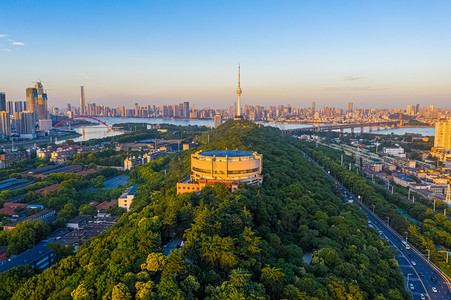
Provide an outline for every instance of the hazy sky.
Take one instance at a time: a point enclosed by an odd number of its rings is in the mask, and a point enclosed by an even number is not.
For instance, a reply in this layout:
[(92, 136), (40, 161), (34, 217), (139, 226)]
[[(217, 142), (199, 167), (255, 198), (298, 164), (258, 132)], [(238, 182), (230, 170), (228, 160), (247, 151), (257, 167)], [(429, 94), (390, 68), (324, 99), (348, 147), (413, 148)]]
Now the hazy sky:
[(87, 102), (112, 106), (142, 104), (174, 104), (186, 100), (198, 107), (229, 107), (236, 99), (237, 64), (241, 63), (242, 104), (265, 105), (290, 104), (296, 107), (309, 107), (314, 100), (318, 106), (346, 106), (346, 102), (353, 101), (357, 108), (404, 108), (406, 104), (434, 105), (451, 108), (451, 1), (392, 1), (316, 1), (95, 1), (73, 0), (39, 1), (0, 0), (0, 91), (6, 92), (8, 100), (25, 100), (25, 89), (40, 79), (48, 92), (49, 106), (65, 107), (67, 103), (79, 106), (80, 84), (85, 86)]

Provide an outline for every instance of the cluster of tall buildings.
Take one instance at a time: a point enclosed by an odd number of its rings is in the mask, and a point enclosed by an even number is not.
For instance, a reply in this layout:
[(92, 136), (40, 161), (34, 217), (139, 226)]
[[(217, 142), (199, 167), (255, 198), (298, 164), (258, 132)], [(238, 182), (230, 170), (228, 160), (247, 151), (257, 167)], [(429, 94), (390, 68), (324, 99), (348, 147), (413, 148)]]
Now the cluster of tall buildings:
[(11, 135), (16, 134), (22, 137), (34, 137), (36, 130), (40, 130), (44, 131), (49, 130), (52, 126), (52, 124), (48, 110), (48, 100), (46, 91), (45, 91), (41, 82), (37, 82), (34, 87), (28, 88), (26, 90), (26, 101), (7, 101), (5, 93), (0, 93), (0, 132), (1, 138), (9, 138)]

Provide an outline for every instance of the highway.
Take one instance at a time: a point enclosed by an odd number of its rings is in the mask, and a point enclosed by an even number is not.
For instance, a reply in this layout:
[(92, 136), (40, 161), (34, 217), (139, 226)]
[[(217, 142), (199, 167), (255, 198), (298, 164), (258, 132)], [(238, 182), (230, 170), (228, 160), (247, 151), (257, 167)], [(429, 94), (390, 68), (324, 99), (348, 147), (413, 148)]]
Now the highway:
[(389, 242), (389, 246), (396, 249), (398, 263), (400, 268), (404, 275), (406, 290), (410, 292), (413, 299), (430, 299), (451, 300), (451, 292), (449, 280), (446, 275), (431, 262), (421, 253), (416, 249), (410, 245), (410, 249), (408, 249), (401, 243), (406, 240), (387, 224), (390, 219), (382, 220), (360, 201), (360, 199), (343, 186), (325, 170), (304, 153), (305, 158), (324, 171), (328, 177), (335, 182), (342, 197), (349, 202), (351, 199), (355, 204), (359, 205), (362, 212), (366, 214), (368, 218), (368, 225), (379, 231), (381, 238), (385, 238)]

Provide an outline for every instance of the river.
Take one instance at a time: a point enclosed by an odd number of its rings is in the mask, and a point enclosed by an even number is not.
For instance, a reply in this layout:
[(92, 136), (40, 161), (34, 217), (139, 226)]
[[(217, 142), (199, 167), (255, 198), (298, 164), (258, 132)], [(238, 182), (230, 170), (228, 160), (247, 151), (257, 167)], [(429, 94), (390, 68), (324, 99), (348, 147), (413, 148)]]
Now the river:
[[(137, 123), (160, 124), (170, 124), (186, 126), (190, 125), (207, 126), (214, 126), (214, 120), (185, 120), (173, 119), (151, 118), (124, 118), (102, 117), (98, 117), (98, 119), (111, 126), (115, 124), (126, 123)], [(104, 125), (96, 125), (94, 126), (83, 126), (74, 128), (75, 131), (81, 134), (79, 138), (72, 139), (76, 142), (86, 141), (90, 139), (98, 138), (102, 138), (110, 136), (119, 135), (123, 133), (122, 131), (118, 131), (108, 130)], [(412, 133), (425, 136), (435, 136), (435, 128), (415, 127), (406, 127), (404, 128), (399, 128), (377, 131), (373, 131), (373, 133), (382, 134), (392, 134), (390, 133), (399, 134)], [(310, 127), (310, 124), (292, 124), (270, 123), (260, 122), (266, 126), (272, 126), (281, 129), (290, 129)], [(369, 128), (365, 127), (364, 131), (369, 133)], [(355, 132), (359, 133), (361, 129), (356, 129)], [(350, 132), (350, 130), (345, 130), (345, 132)]]

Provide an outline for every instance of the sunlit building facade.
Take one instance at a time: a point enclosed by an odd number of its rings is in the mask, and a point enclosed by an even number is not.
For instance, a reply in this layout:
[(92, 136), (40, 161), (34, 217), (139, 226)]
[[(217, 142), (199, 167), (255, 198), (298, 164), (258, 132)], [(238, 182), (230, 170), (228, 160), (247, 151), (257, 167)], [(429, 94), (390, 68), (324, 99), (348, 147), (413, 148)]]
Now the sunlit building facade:
[(438, 148), (442, 148), (445, 152), (451, 150), (451, 120), (444, 122), (437, 122), (435, 125), (435, 138), (434, 147)]
[(262, 184), (262, 178), (261, 174), (262, 168), (262, 155), (256, 152), (232, 150), (215, 150), (211, 151), (200, 151), (191, 155), (191, 167), (192, 175), (186, 180), (177, 184), (177, 194), (200, 191), (204, 186), (211, 186), (218, 182), (223, 183), (233, 191), (238, 188), (239, 183), (256, 184)]

